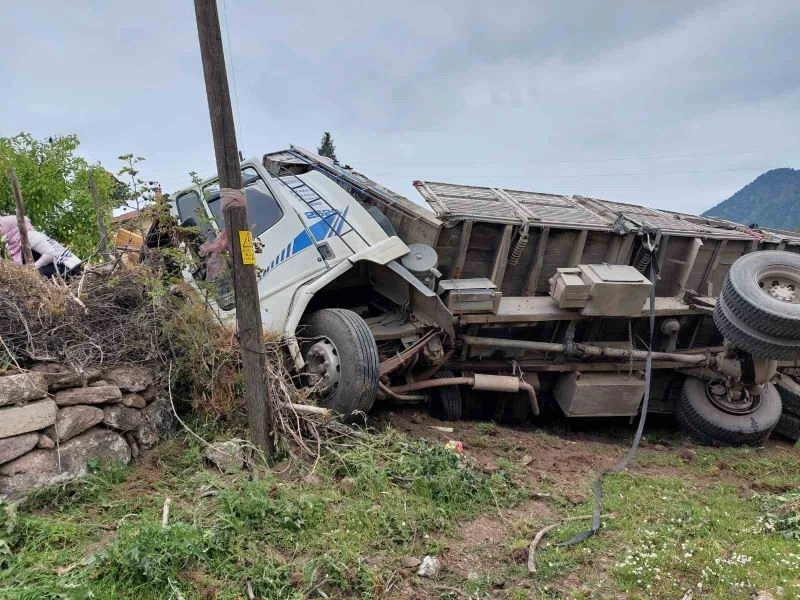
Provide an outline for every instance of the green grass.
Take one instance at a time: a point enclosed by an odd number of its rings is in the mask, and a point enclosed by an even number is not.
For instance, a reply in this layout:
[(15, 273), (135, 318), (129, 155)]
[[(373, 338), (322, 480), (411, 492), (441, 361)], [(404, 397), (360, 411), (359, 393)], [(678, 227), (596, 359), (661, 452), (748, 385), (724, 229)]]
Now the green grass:
[[(582, 544), (570, 547), (549, 546), (537, 554), (539, 568), (534, 589), (544, 597), (589, 597), (598, 590), (640, 598), (680, 598), (691, 588), (697, 598), (751, 598), (756, 590), (783, 590), (783, 598), (800, 598), (800, 492), (780, 496), (750, 492), (741, 486), (728, 483), (702, 482), (695, 479), (698, 473), (706, 473), (720, 461), (737, 474), (745, 474), (756, 487), (766, 482), (788, 489), (800, 490), (800, 461), (790, 457), (767, 458), (750, 449), (697, 449), (697, 463), (684, 468), (690, 477), (662, 477), (622, 474), (606, 477), (603, 513), (614, 513), (614, 518), (605, 519), (602, 531)], [(563, 541), (587, 527), (589, 520), (564, 525), (553, 537), (555, 541)], [(565, 594), (561, 582), (571, 574), (577, 574), (581, 582)], [(590, 514), (591, 505), (571, 509), (570, 514)], [(526, 530), (520, 540), (528, 540), (531, 532)]]
[[(163, 476), (144, 493), (134, 493), (136, 472), (118, 467), (97, 471), (84, 482), (38, 492), (19, 511), (6, 513), (0, 549), (0, 598), (163, 598), (178, 590), (186, 599), (214, 591), (217, 598), (239, 598), (245, 593), (245, 580), (249, 580), (257, 598), (303, 598), (310, 590), (321, 590), (332, 597), (378, 597), (406, 554), (418, 556), (442, 550), (437, 535), (450, 531), (458, 519), (468, 518), (492, 507), (513, 505), (526, 497), (525, 485), (515, 479), (514, 467), (507, 463), (490, 476), (466, 466), (464, 459), (442, 446), (390, 432), (377, 437), (372, 444), (330, 454), (317, 465), (314, 484), (282, 480), (272, 472), (223, 476), (201, 467), (201, 448), (184, 438), (171, 441), (160, 449)], [(165, 496), (173, 501), (168, 527), (161, 528), (161, 509)], [(354, 480), (347, 492), (337, 482), (345, 476)], [(131, 487), (119, 485), (126, 476)], [(201, 497), (201, 490), (216, 492)]]
[[(326, 453), (314, 469), (314, 477), (304, 477), (296, 463), (293, 477), (271, 472), (221, 474), (202, 466), (202, 445), (182, 435), (159, 446), (154, 461), (135, 467), (95, 467), (84, 481), (32, 493), (24, 507), (0, 504), (0, 599), (106, 599), (195, 598), (243, 598), (249, 581), (256, 598), (297, 599), (326, 594), (330, 599), (395, 597), (403, 587), (401, 563), (404, 556), (446, 555), (453, 539), (460, 537), (460, 523), (480, 514), (499, 520), (498, 513), (546, 491), (549, 510), (559, 516), (591, 513), (590, 502), (574, 507), (561, 493), (563, 482), (557, 469), (530, 477), (516, 458), (524, 449), (504, 439), (502, 427), (478, 424), (475, 437), (493, 452), (497, 469), (488, 474), (437, 442), (413, 439), (393, 431), (376, 436), (372, 443)], [(795, 453), (694, 447), (690, 460), (676, 448), (660, 451), (647, 447), (637, 462), (649, 475), (624, 473), (606, 478), (603, 510), (615, 516), (604, 520), (603, 530), (583, 544), (565, 548), (549, 545), (537, 552), (538, 573), (531, 576), (522, 558), (535, 531), (548, 522), (533, 512), (515, 516), (502, 543), (475, 547), (476, 571), (468, 576), (446, 569), (440, 582), (416, 582), (434, 598), (680, 598), (691, 588), (697, 598), (750, 598), (756, 589), (783, 590), (783, 598), (800, 598), (800, 461)], [(553, 530), (548, 539), (556, 543), (567, 539), (590, 524), (581, 520)], [(568, 452), (571, 446), (553, 434), (531, 433), (536, 443)], [(227, 438), (237, 434), (198, 423), (205, 438)], [(166, 497), (173, 501), (167, 528), (161, 528), (161, 510)]]

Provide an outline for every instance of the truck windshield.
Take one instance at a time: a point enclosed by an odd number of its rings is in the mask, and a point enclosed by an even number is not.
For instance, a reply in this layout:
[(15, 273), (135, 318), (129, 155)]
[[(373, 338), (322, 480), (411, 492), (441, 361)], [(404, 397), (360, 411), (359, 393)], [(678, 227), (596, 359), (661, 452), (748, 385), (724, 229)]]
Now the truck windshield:
[(180, 195), (176, 198), (176, 203), (181, 225), (187, 227), (197, 227), (202, 236), (206, 238), (209, 236), (210, 228), (205, 210), (201, 203), (199, 194), (193, 190)]
[[(283, 215), (281, 208), (255, 170), (248, 168), (242, 171), (242, 179), (245, 190), (248, 209), (248, 218), (253, 234), (258, 236), (279, 221)], [(215, 183), (215, 188), (212, 192), (208, 187), (204, 190), (208, 194), (208, 205), (219, 228), (224, 228), (224, 221), (218, 188)]]

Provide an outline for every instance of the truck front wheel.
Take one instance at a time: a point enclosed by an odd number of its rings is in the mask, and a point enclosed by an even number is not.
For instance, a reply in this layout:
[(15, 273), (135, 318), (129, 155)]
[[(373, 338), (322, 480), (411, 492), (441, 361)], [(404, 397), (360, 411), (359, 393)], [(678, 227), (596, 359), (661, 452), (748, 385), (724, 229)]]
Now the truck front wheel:
[(375, 340), (365, 321), (351, 310), (334, 308), (316, 311), (306, 318), (301, 332), (302, 338), (301, 347), (306, 365), (306, 372), (312, 385), (321, 393), (323, 405), (348, 418), (355, 418), (359, 412), (366, 413), (373, 407), (378, 388), (378, 352)]
[(745, 399), (733, 401), (722, 383), (708, 382), (692, 377), (687, 377), (684, 383), (681, 396), (675, 408), (675, 414), (679, 425), (697, 441), (707, 445), (761, 445), (770, 434), (781, 416), (781, 399), (774, 385), (770, 383), (762, 385), (760, 394), (750, 396)]

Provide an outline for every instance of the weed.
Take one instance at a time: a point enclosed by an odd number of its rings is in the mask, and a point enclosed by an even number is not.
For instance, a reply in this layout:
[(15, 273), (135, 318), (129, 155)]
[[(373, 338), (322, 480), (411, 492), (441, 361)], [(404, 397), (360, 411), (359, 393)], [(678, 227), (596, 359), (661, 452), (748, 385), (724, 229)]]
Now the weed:
[(764, 528), (768, 531), (773, 531), (791, 539), (800, 540), (800, 491), (794, 491), (783, 495), (773, 496), (765, 496), (761, 498), (761, 506), (765, 513), (763, 520)]
[[(286, 482), (268, 472), (231, 477), (201, 468), (202, 445), (181, 436), (160, 445), (150, 463), (157, 463), (160, 477), (147, 493), (129, 494), (118, 485), (130, 471), (118, 467), (98, 468), (83, 483), (37, 492), (19, 514), (0, 512), (4, 546), (0, 546), (0, 598), (82, 597), (132, 599), (164, 597), (174, 588), (189, 598), (220, 589), (220, 599), (242, 596), (246, 578), (257, 597), (294, 599), (321, 591), (331, 597), (378, 597), (403, 556), (443, 552), (444, 544), (436, 534), (452, 530), (459, 519), (471, 517), (496, 505), (510, 506), (525, 497), (525, 488), (515, 482), (514, 465), (503, 462), (491, 477), (470, 466), (464, 458), (440, 445), (391, 432), (375, 437), (374, 442), (325, 455), (318, 464), (315, 483)], [(209, 439), (225, 435), (218, 422), (197, 419), (192, 426)], [(160, 509), (165, 495), (174, 499), (168, 527), (160, 527)], [(336, 482), (346, 475), (356, 480), (352, 489), (342, 490)], [(214, 490), (215, 494), (198, 499), (197, 489)]]
[(181, 521), (175, 521), (166, 527), (161, 527), (160, 523), (127, 523), (118, 531), (116, 540), (100, 558), (100, 579), (111, 579), (117, 584), (136, 587), (151, 586), (155, 589), (165, 589), (171, 581), (176, 580), (181, 572), (201, 565), (205, 566), (211, 563), (216, 553), (222, 552), (223, 546), (217, 531)]
[(26, 506), (27, 510), (62, 510), (66, 507), (73, 507), (100, 503), (106, 498), (112, 487), (125, 481), (131, 470), (129, 466), (119, 463), (102, 464), (98, 461), (90, 461), (88, 467), (88, 474), (80, 480), (38, 489), (31, 492), (27, 497)]
[(310, 492), (299, 492), (285, 485), (276, 485), (273, 479), (269, 477), (246, 482), (241, 485), (231, 486), (223, 490), (219, 497), (221, 513), (229, 527), (240, 533), (250, 531), (271, 540), (277, 547), (291, 547), (296, 544), (300, 533), (318, 527), (324, 519), (326, 500), (323, 496)]

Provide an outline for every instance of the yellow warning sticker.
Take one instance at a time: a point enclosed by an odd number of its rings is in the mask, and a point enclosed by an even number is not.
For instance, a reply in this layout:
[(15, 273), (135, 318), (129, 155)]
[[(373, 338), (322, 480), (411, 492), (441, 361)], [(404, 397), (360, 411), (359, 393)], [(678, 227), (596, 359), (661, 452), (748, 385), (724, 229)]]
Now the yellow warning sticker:
[(241, 250), (242, 264), (247, 265), (255, 265), (255, 253), (251, 231), (245, 230), (247, 231), (239, 231), (239, 241)]

